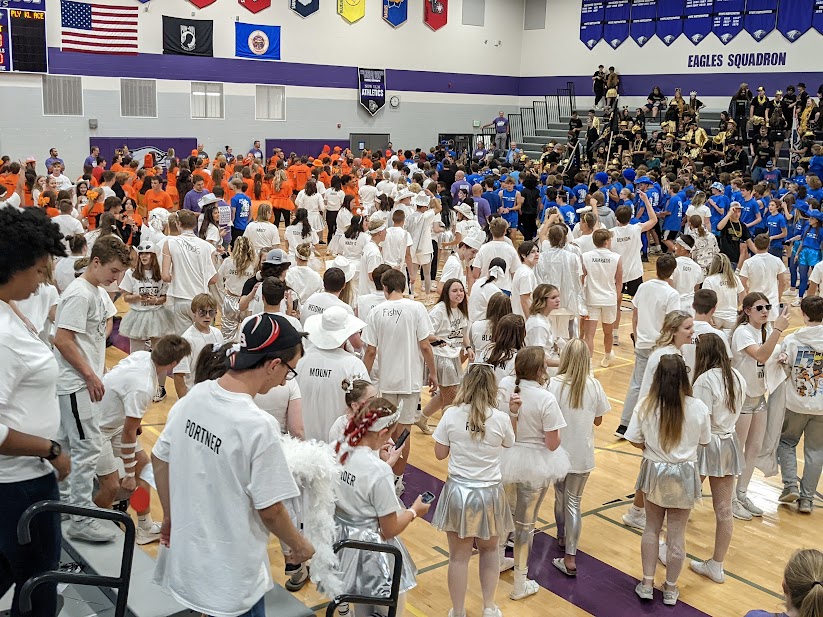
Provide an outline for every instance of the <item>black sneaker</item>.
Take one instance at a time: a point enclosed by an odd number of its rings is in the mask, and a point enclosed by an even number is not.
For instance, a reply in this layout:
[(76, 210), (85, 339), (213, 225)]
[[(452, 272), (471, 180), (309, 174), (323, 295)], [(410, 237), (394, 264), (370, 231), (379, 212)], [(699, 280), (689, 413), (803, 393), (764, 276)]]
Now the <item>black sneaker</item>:
[(285, 574), (289, 577), (285, 584), (285, 588), (291, 592), (296, 592), (302, 589), (309, 580), (309, 566), (302, 564), (285, 564)]
[(159, 386), (157, 391), (155, 395), (152, 400), (156, 403), (162, 401), (166, 398), (167, 394), (166, 390), (164, 386)]
[(627, 429), (627, 426), (623, 425), (619, 425), (621, 426), (618, 426), (614, 433), (614, 436), (618, 437), (620, 439), (625, 439), (625, 433)]

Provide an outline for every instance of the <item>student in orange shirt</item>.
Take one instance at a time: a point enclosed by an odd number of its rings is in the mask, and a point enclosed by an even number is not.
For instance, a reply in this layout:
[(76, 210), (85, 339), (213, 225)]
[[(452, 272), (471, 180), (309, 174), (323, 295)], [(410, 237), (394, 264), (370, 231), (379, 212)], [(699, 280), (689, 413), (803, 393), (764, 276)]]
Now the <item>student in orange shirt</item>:
[(45, 211), (50, 218), (54, 218), (60, 214), (59, 210), (56, 208), (57, 196), (54, 192), (49, 190), (42, 193), (39, 198), (38, 202), (38, 206)]
[(21, 168), (21, 164), (15, 161), (3, 166), (0, 170), (0, 185), (2, 185), (6, 188), (9, 195), (13, 194), (16, 190), (19, 179), (19, 175)]
[(136, 203), (130, 198), (124, 199), (122, 213), (118, 216), (123, 230), (129, 234), (124, 240), (127, 245), (131, 246), (136, 234), (139, 240), (139, 233), (143, 223), (143, 219), (136, 209)]
[(97, 229), (99, 218), (104, 213), (104, 196), (102, 191), (94, 190), (89, 190), (87, 193), (88, 202), (85, 207), (81, 210), (81, 221), (86, 220), (87, 229), (90, 231)]
[(115, 154), (113, 160), (112, 164), (109, 169), (111, 171), (117, 173), (124, 170), (122, 163), (122, 155), (118, 154)]
[(151, 188), (145, 194), (145, 201), (147, 214), (157, 207), (161, 207), (169, 211), (175, 211), (178, 209), (174, 204), (171, 197), (167, 192), (162, 190), (161, 179), (155, 175), (150, 178)]
[(332, 164), (336, 163), (339, 158), (340, 158), (341, 154), (341, 149), (339, 146), (335, 146), (333, 150), (333, 153), (330, 158)]
[(292, 200), (293, 186), (286, 173), (281, 162), (279, 165), (279, 169), (275, 172), (273, 180), (273, 190), (271, 202), (274, 210), (275, 225), (279, 227), (281, 217), (285, 222), (285, 227), (288, 227), (290, 223), (290, 212), (294, 210), (295, 206)]
[(344, 174), (341, 178), (343, 192), (347, 195), (351, 195), (353, 199), (353, 206), (351, 210), (354, 215), (359, 215), (361, 208), (359, 196), (359, 190), (358, 181), (356, 177)]

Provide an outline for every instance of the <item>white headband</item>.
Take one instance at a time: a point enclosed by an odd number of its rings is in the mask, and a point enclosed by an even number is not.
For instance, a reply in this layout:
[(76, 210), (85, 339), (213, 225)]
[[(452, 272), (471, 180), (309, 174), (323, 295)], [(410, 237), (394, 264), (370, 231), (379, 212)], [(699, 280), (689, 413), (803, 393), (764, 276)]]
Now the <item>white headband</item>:
[(493, 266), (489, 271), (489, 277), (494, 277), (496, 280), (502, 278), (505, 274), (504, 270), (499, 266)]
[(678, 237), (676, 241), (676, 245), (677, 244), (685, 249), (690, 252), (692, 251), (692, 247), (690, 247), (687, 243), (686, 244), (682, 238)]
[(377, 228), (373, 230), (369, 230), (369, 234), (374, 235), (376, 235), (383, 231), (387, 229), (387, 226), (386, 221), (383, 221), (380, 227)]
[(377, 419), (368, 430), (370, 432), (379, 432), (384, 429), (396, 424), (400, 417), (402, 405), (402, 400), (398, 406), (397, 410), (393, 414)]

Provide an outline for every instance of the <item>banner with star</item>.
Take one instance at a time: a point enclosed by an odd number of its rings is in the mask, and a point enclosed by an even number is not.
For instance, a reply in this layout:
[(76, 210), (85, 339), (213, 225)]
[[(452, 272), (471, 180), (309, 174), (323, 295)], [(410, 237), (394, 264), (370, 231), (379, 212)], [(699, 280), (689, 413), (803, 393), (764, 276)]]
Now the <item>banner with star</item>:
[(448, 18), (448, 0), (424, 0), (424, 23), (435, 32), (447, 24)]
[(337, 12), (347, 23), (351, 24), (356, 22), (363, 18), (365, 14), (365, 10), (366, 0), (337, 0)]
[(383, 19), (394, 28), (397, 28), (407, 21), (408, 17), (408, 0), (383, 0)]

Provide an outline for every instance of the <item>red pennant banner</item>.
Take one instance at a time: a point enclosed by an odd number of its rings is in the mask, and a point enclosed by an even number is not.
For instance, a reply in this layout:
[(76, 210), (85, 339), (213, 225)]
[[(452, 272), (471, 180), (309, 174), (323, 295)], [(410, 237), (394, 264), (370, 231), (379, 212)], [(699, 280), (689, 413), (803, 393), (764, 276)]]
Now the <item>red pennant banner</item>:
[(432, 30), (436, 31), (446, 25), (448, 20), (448, 0), (424, 0), (424, 23), (429, 26)]
[(217, 0), (190, 0), (191, 3), (197, 7), (197, 8), (202, 9), (214, 3)]
[(257, 13), (271, 6), (271, 0), (238, 0), (239, 4), (247, 9), (253, 13)]

